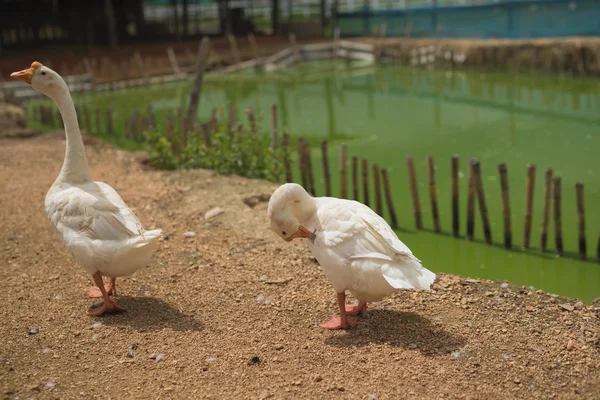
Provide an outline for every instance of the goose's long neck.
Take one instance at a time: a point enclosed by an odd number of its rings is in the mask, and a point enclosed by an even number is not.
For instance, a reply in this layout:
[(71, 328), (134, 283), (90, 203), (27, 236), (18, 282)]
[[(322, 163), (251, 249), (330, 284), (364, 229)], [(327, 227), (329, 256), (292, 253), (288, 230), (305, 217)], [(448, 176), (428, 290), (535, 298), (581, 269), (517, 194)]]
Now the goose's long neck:
[(56, 104), (60, 112), (66, 132), (66, 150), (64, 162), (59, 176), (57, 180), (73, 183), (84, 183), (92, 180), (83, 142), (80, 131), (73, 101), (67, 86), (64, 83), (64, 87), (57, 95), (52, 97)]

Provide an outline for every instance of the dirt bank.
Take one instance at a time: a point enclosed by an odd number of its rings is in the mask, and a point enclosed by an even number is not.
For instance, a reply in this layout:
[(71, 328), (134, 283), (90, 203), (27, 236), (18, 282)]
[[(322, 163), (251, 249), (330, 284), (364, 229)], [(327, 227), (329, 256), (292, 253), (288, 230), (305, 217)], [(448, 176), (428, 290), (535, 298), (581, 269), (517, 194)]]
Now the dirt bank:
[[(117, 299), (129, 312), (100, 318), (87, 317), (86, 310), (99, 301), (86, 297), (91, 281), (68, 253), (45, 215), (43, 197), (60, 169), (65, 145), (61, 136), (48, 135), (26, 140), (0, 140), (0, 165), (2, 176), (0, 231), (3, 266), (0, 273), (4, 286), (0, 296), (0, 386), (6, 399), (130, 399), (204, 398), (223, 399), (278, 398), (374, 399), (484, 399), (533, 398), (588, 399), (600, 397), (600, 309), (506, 284), (441, 275), (430, 293), (403, 292), (372, 307), (353, 331), (326, 332), (315, 325), (336, 312), (334, 292), (302, 243), (285, 243), (267, 229), (264, 201), (252, 208), (242, 202), (245, 197), (272, 192), (276, 185), (234, 177), (221, 177), (209, 171), (157, 172), (137, 163), (131, 155), (92, 140), (86, 145), (94, 177), (115, 187), (148, 228), (163, 227), (166, 236), (151, 266), (119, 282)], [(207, 220), (204, 213), (217, 206), (225, 212)]]

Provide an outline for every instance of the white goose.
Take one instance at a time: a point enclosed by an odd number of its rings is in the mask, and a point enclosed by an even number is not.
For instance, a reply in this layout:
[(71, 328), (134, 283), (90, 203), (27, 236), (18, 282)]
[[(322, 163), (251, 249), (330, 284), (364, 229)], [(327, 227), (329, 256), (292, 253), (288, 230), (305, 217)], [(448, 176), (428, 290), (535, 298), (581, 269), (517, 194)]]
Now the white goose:
[[(106, 183), (93, 181), (88, 164), (73, 102), (68, 87), (59, 74), (38, 62), (33, 62), (30, 68), (11, 74), (11, 77), (24, 81), (54, 101), (61, 114), (66, 134), (66, 152), (64, 162), (60, 173), (46, 195), (45, 204), (48, 217), (61, 235), (68, 251), (73, 255), (78, 263), (92, 276), (97, 287), (90, 288), (89, 297), (102, 297), (105, 303), (87, 314), (96, 316), (125, 310), (114, 302), (109, 296), (116, 294), (116, 278), (130, 275), (139, 269), (149, 264), (152, 253), (162, 233), (161, 229), (145, 231), (141, 223), (115, 190)], [(103, 276), (111, 277), (110, 283), (105, 286)]]
[[(268, 207), (268, 214), (271, 229), (288, 242), (296, 238), (309, 238), (308, 245), (313, 255), (318, 261), (337, 294), (340, 315), (319, 325), (327, 329), (346, 329), (357, 323), (347, 315), (358, 315), (367, 309), (367, 302), (377, 301), (400, 289), (412, 289), (429, 290), (435, 278), (435, 274), (423, 267), (411, 251), (396, 235), (387, 222), (368, 207), (356, 201), (325, 197), (312, 197), (298, 184), (288, 183), (279, 187), (271, 196)], [(345, 305), (345, 293), (348, 289), (358, 300), (357, 304)]]

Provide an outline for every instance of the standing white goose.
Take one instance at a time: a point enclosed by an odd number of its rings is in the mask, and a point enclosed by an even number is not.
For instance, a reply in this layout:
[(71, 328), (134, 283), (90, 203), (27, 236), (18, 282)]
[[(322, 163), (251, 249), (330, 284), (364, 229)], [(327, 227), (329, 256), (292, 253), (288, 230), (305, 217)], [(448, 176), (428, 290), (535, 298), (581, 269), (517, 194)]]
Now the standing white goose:
[[(73, 255), (78, 263), (92, 276), (97, 287), (90, 288), (89, 297), (103, 297), (104, 305), (87, 313), (96, 316), (125, 310), (114, 302), (109, 296), (116, 293), (115, 285), (117, 277), (127, 276), (149, 264), (152, 253), (162, 233), (161, 229), (145, 231), (141, 223), (115, 190), (106, 183), (93, 181), (88, 164), (73, 102), (67, 85), (59, 74), (38, 62), (33, 62), (30, 68), (11, 74), (11, 77), (24, 81), (54, 101), (61, 114), (66, 134), (66, 152), (64, 162), (60, 173), (46, 195), (45, 204), (48, 217), (61, 235), (68, 251)], [(111, 277), (110, 282), (105, 286), (103, 276)]]
[[(407, 246), (401, 242), (387, 222), (368, 207), (356, 201), (325, 197), (311, 197), (301, 185), (289, 183), (281, 186), (271, 196), (268, 207), (268, 214), (271, 229), (288, 242), (296, 238), (309, 238), (308, 245), (337, 294), (340, 316), (324, 322), (320, 326), (327, 329), (346, 329), (357, 323), (347, 315), (358, 315), (367, 309), (367, 302), (377, 301), (400, 289), (412, 289), (429, 290), (435, 278), (435, 274), (423, 267)], [(345, 305), (345, 293), (348, 289), (358, 300), (357, 304)]]

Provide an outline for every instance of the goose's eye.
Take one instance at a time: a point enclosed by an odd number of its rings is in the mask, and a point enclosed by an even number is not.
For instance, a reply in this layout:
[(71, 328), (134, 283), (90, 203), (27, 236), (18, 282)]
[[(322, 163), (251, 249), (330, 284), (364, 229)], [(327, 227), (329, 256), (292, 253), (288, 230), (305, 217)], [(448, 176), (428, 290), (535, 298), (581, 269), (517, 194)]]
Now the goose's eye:
[(281, 234), (286, 235), (286, 232), (284, 231), (281, 232), (283, 233)]
[(45, 76), (46, 74), (46, 72), (41, 72), (41, 75)]

